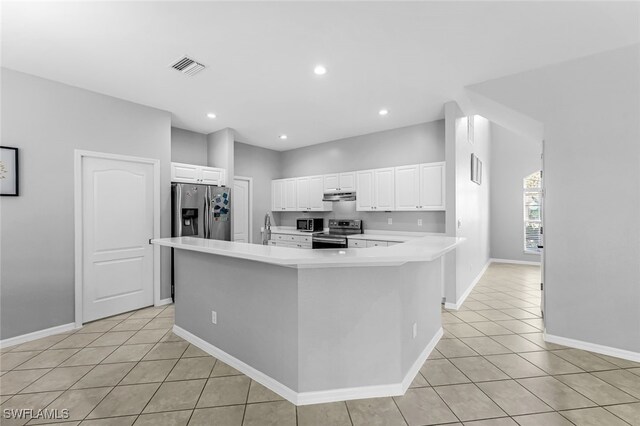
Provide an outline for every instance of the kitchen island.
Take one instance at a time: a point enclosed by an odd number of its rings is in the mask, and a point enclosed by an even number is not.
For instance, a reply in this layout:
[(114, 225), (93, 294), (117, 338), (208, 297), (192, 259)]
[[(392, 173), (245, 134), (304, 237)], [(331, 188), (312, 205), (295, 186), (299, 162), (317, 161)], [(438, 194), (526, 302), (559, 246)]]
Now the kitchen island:
[(361, 249), (309, 250), (183, 237), (152, 240), (154, 244), (175, 248), (174, 261), (176, 306), (174, 333), (235, 368), (297, 405), (361, 398), (403, 394), (442, 335), (441, 318), (441, 302), (442, 256), (462, 242), (460, 238), (428, 236), (393, 246)]

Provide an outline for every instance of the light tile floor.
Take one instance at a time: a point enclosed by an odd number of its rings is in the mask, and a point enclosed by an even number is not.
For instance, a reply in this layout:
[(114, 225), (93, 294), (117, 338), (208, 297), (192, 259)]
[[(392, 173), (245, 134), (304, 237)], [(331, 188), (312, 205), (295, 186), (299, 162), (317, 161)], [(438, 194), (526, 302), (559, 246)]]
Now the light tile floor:
[[(444, 336), (404, 396), (297, 407), (225, 364), (179, 338), (170, 331), (174, 317), (174, 306), (145, 309), (94, 322), (77, 331), (48, 337), (3, 350), (0, 359), (0, 414), (10, 408), (69, 409), (69, 424), (98, 425), (322, 425), (430, 425), (435, 424), (500, 425), (640, 425), (640, 364), (543, 342), (540, 312), (539, 271), (538, 267), (492, 264), (459, 312), (442, 310)], [(26, 422), (1, 418), (0, 423), (7, 426)], [(50, 420), (31, 420), (29, 424), (47, 424)]]

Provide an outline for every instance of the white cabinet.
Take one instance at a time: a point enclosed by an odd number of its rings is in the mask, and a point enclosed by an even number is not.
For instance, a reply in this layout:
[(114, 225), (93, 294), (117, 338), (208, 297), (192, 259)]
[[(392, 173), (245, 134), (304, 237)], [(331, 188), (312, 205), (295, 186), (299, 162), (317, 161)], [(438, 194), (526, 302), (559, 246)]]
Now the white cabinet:
[(430, 210), (445, 210), (445, 162), (439, 162), (437, 163), (426, 163), (417, 165), (403, 166), (395, 168), (395, 210), (403, 211)]
[(379, 169), (360, 171), (356, 172), (356, 189), (357, 193), (356, 202), (356, 211), (387, 211), (394, 210), (395, 206), (394, 168)]
[(284, 210), (284, 180), (272, 180), (272, 211), (280, 211)]
[(366, 242), (366, 246), (367, 248), (374, 247), (387, 247), (388, 245), (387, 241), (367, 240)]
[(283, 206), (285, 211), (297, 211), (297, 193), (296, 178), (290, 179), (284, 179), (284, 204)]
[(351, 248), (366, 248), (367, 242), (366, 240), (354, 239), (352, 239), (348, 238), (348, 247)]
[(180, 163), (171, 162), (171, 182), (217, 185), (221, 186), (225, 185), (226, 179), (226, 173), (225, 169)]
[(357, 193), (356, 198), (356, 211), (368, 211), (375, 210), (375, 199), (374, 170), (366, 170), (356, 172), (356, 188)]
[(306, 177), (301, 178), (296, 178), (296, 211), (305, 211), (310, 210), (310, 193), (309, 189), (310, 183), (310, 179)]
[(420, 165), (420, 210), (445, 210), (445, 162), (438, 163), (428, 163)]
[(376, 210), (393, 210), (395, 207), (395, 174), (393, 168), (386, 168), (384, 169), (379, 169), (375, 170), (374, 178), (375, 196), (375, 204)]
[(419, 165), (411, 165), (407, 166), (395, 167), (395, 210), (419, 210), (420, 182), (420, 169)]
[(296, 211), (297, 207), (296, 179), (279, 179), (272, 181), (272, 211)]
[(351, 192), (356, 190), (356, 172), (349, 172), (345, 173), (333, 174), (324, 175), (324, 191), (327, 192), (335, 191), (346, 192)]
[(217, 168), (203, 167), (201, 176), (201, 183), (211, 185), (217, 185), (221, 186), (225, 185), (226, 180), (225, 177), (225, 170)]
[(272, 233), (271, 238), (269, 241), (269, 245), (273, 246), (295, 248), (308, 249), (312, 249), (312, 237), (310, 236)]
[(324, 176), (321, 175), (317, 176), (313, 176), (309, 177), (309, 211), (331, 211), (333, 206), (331, 202), (323, 202), (324, 188)]

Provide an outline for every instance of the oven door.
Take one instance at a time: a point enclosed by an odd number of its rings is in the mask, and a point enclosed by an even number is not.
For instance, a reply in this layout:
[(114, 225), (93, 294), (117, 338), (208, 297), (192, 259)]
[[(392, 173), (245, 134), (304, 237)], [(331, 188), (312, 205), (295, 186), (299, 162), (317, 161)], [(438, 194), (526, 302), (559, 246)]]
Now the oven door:
[(337, 237), (339, 238), (330, 237), (326, 237), (314, 236), (312, 240), (312, 249), (335, 249), (346, 248), (348, 247), (347, 238)]

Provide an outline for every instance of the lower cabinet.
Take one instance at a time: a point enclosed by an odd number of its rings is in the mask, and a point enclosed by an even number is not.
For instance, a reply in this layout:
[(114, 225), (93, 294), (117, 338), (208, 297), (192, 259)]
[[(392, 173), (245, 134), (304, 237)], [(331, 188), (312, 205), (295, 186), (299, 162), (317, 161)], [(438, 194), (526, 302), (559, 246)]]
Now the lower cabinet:
[(282, 234), (272, 233), (271, 238), (269, 241), (269, 245), (273, 246), (295, 248), (308, 249), (312, 249), (312, 236), (304, 236), (288, 234)]
[(387, 247), (388, 245), (387, 241), (383, 241), (367, 240), (366, 242), (366, 246), (367, 248), (372, 247)]
[(391, 246), (396, 244), (400, 244), (402, 242), (394, 241), (385, 241), (375, 240), (353, 239), (348, 239), (348, 248), (356, 248), (379, 247), (384, 247)]

